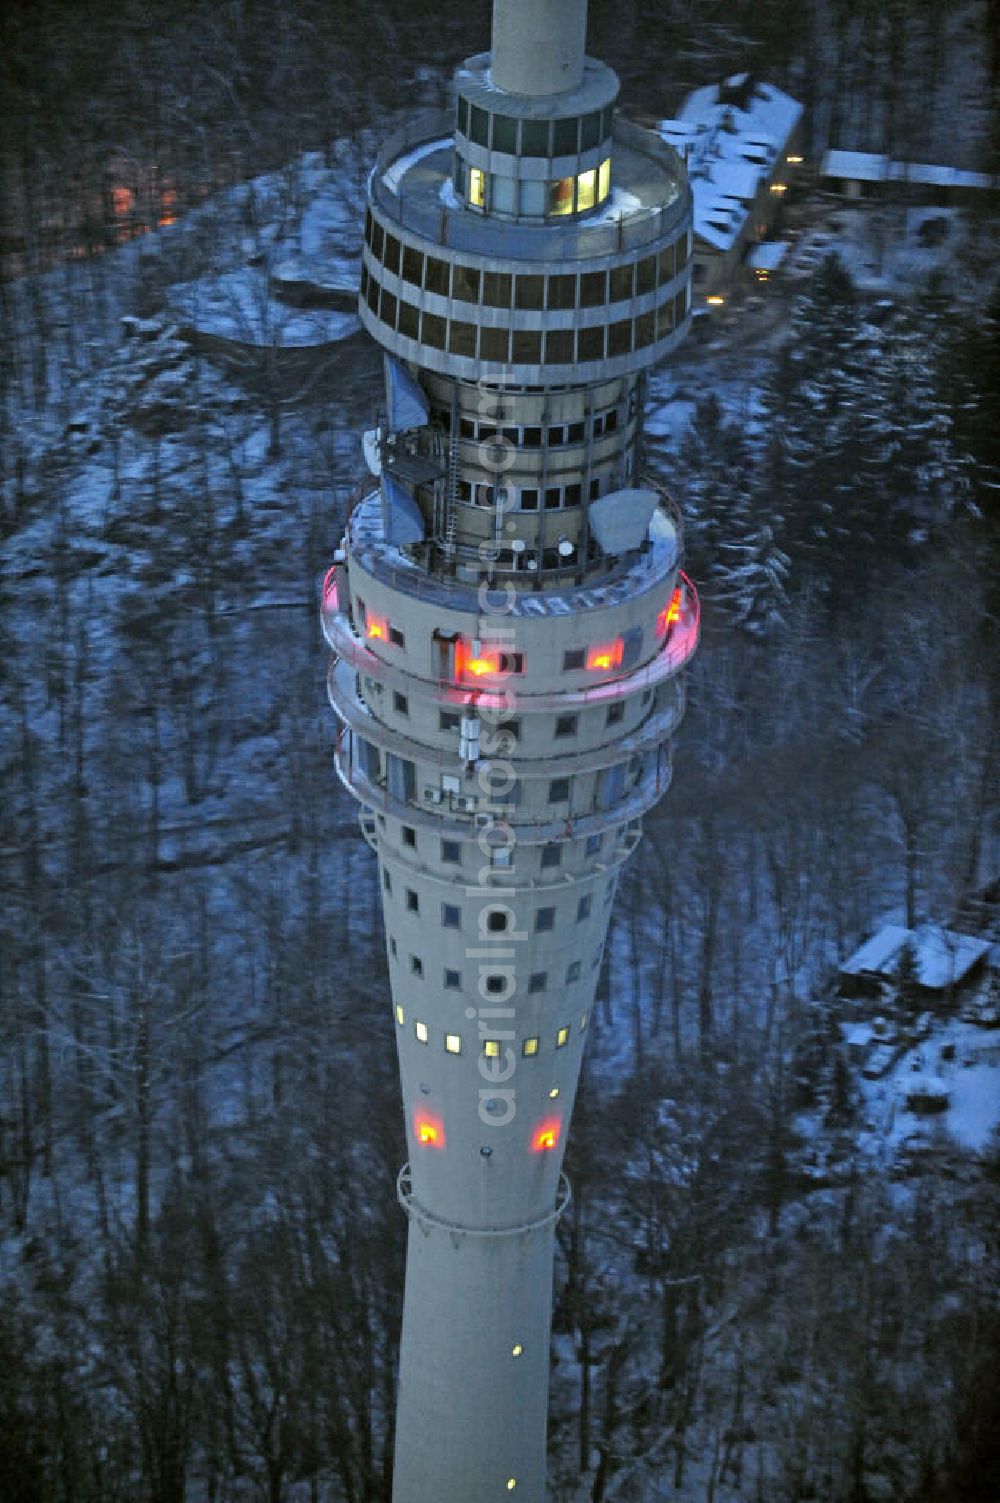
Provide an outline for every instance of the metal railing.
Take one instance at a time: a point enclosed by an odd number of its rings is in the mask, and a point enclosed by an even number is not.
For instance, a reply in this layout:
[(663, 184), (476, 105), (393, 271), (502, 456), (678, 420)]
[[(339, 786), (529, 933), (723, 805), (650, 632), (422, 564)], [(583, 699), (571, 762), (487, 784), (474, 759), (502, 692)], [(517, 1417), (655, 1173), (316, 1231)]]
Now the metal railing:
[(658, 163), (676, 190), (667, 202), (633, 211), (609, 222), (559, 219), (558, 224), (517, 223), (405, 194), (405, 180), (398, 194), (384, 182), (384, 173), (408, 151), (439, 138), (444, 148), (453, 142), (454, 116), (435, 110), (418, 116), (384, 139), (368, 182), (371, 200), (389, 219), (426, 240), (471, 254), (515, 260), (584, 260), (636, 249), (667, 238), (690, 214), (691, 197), (684, 165), (678, 153), (654, 133), (623, 119), (615, 120), (614, 143)]
[(552, 1210), (540, 1217), (511, 1226), (489, 1227), (476, 1227), (450, 1221), (429, 1212), (416, 1199), (413, 1191), (411, 1166), (407, 1162), (400, 1170), (397, 1180), (397, 1196), (399, 1203), (405, 1212), (426, 1227), (445, 1231), (451, 1236), (465, 1236), (482, 1238), (525, 1235), (544, 1228), (557, 1221), (571, 1202), (571, 1188), (565, 1173), (560, 1172), (555, 1204)]

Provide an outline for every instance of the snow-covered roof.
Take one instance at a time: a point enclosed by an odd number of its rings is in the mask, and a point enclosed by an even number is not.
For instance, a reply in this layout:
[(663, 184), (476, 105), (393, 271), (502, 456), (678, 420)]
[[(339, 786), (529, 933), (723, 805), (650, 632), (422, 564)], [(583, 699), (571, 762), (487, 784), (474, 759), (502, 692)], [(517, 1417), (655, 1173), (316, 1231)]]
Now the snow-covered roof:
[(802, 105), (780, 90), (742, 73), (696, 90), (687, 96), (676, 119), (662, 120), (659, 125), (660, 135), (686, 158), (694, 202), (694, 226), (696, 235), (721, 249), (728, 249), (737, 239), (761, 183), (784, 152), (802, 114)]
[(960, 169), (944, 165), (910, 163), (893, 160), (885, 155), (864, 152), (833, 149), (824, 154), (821, 165), (821, 174), (826, 177), (869, 182), (897, 181), (929, 186), (960, 188), (988, 188), (993, 181), (988, 174)]
[(913, 948), (916, 958), (917, 980), (923, 987), (935, 990), (943, 989), (960, 980), (990, 949), (989, 941), (928, 924), (914, 930), (888, 923), (841, 965), (841, 974), (858, 976), (865, 974), (891, 977), (895, 975), (903, 948), (908, 942)]

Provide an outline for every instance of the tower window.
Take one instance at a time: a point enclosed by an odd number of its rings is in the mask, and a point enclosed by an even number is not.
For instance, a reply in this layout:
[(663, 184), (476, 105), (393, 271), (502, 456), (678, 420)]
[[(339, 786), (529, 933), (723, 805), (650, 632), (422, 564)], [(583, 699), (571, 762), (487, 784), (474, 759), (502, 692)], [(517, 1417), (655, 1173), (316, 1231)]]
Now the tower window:
[(533, 511), (538, 509), (539, 491), (535, 488), (526, 488), (521, 490), (520, 495), (520, 506), (522, 510), (529, 510)]
[(399, 240), (390, 234), (386, 234), (384, 263), (386, 270), (394, 274), (398, 274), (401, 248)]
[(397, 1004), (395, 1008), (395, 1013), (396, 1023), (401, 1026), (405, 1025), (405, 1013), (404, 1009), (401, 1005)]
[(547, 990), (547, 971), (530, 973), (528, 989), (529, 993), (538, 993)]
[(441, 350), (445, 349), (446, 319), (425, 311), (422, 316), (421, 333), (422, 342), (434, 348)]
[(461, 980), (460, 971), (445, 968), (444, 973), (444, 977), (443, 982), (445, 989), (452, 989), (459, 990), (461, 987)]
[(404, 634), (399, 628), (389, 625), (388, 637), (390, 644), (400, 648), (405, 648), (405, 638)]
[(544, 360), (546, 364), (572, 364), (574, 357), (574, 330), (550, 330), (546, 332), (545, 341), (545, 355)]
[(408, 697), (398, 691), (393, 691), (393, 708), (396, 713), (404, 716), (408, 716)]
[(574, 177), (564, 177), (549, 183), (548, 213), (553, 216), (565, 215), (573, 212), (574, 195)]
[(414, 1029), (416, 1040), (422, 1044), (427, 1044), (429, 1039), (429, 1033), (427, 1023), (420, 1021), (416, 1021), (414, 1025)]
[(485, 362), (507, 363), (509, 359), (509, 330), (505, 328), (484, 328), (480, 329), (480, 358)]
[(501, 909), (494, 909), (489, 911), (487, 921), (487, 927), (489, 932), (506, 932), (509, 925), (509, 918), (507, 912)]
[(398, 328), (400, 333), (406, 337), (416, 340), (419, 336), (419, 311), (415, 305), (402, 301), (400, 307)]
[(524, 119), (522, 123), (521, 152), (523, 156), (544, 157), (549, 155), (549, 120), (532, 120)]
[(556, 1040), (556, 1048), (564, 1047), (568, 1042), (570, 1031), (569, 1027), (563, 1027), (558, 1030)]
[(555, 910), (554, 906), (548, 906), (537, 909), (535, 916), (535, 932), (546, 932), (554, 930)]
[(449, 335), (449, 351), (453, 354), (475, 359), (477, 330), (475, 324), (454, 321), (450, 324)]
[(541, 859), (541, 868), (551, 868), (561, 865), (562, 857), (562, 847), (554, 843), (550, 843), (542, 846)]
[(390, 936), (389, 942), (390, 956), (395, 959), (397, 955), (397, 944), (394, 937)]
[(522, 1052), (525, 1057), (532, 1057), (538, 1054), (539, 1046), (539, 1038), (534, 1036), (523, 1039)]
[(581, 151), (586, 151), (598, 145), (601, 139), (601, 111), (595, 111), (581, 118), (581, 138), (580, 147)]
[(471, 108), (469, 137), (474, 143), (486, 147), (489, 143), (488, 135), (489, 129), (489, 114), (484, 110), (474, 105)]
[(541, 331), (521, 330), (514, 329), (513, 334), (513, 346), (512, 357), (513, 363), (538, 364), (541, 360)]
[(581, 361), (590, 360), (599, 360), (604, 358), (604, 326), (597, 326), (578, 329), (578, 357)]
[(587, 856), (591, 856), (595, 855), (600, 851), (602, 842), (602, 836), (598, 834), (589, 836), (587, 838), (585, 850)]
[(551, 780), (549, 787), (548, 801), (550, 804), (568, 802), (570, 795), (570, 780), (565, 777)]
[(402, 826), (402, 840), (404, 845), (411, 848), (416, 848), (417, 843), (416, 830), (412, 827)]
[(591, 169), (580, 174), (577, 181), (577, 211), (582, 211), (592, 208), (596, 200), (596, 186), (597, 174), (596, 169)]
[(402, 273), (403, 279), (419, 287), (423, 279), (423, 266), (424, 258), (421, 252), (408, 246), (403, 246)]
[(477, 167), (471, 167), (469, 173), (469, 203), (480, 208), (485, 206), (485, 173)]
[(567, 983), (573, 982), (579, 979), (581, 972), (581, 963), (578, 961), (573, 961), (568, 966), (566, 972), (566, 979)]
[(493, 120), (493, 133), (492, 150), (511, 155), (516, 154), (517, 146), (517, 118), (501, 115), (494, 115)]
[(561, 156), (575, 154), (578, 150), (579, 128), (579, 121), (577, 117), (556, 120), (554, 124), (552, 156)]
[(488, 974), (486, 977), (486, 992), (491, 995), (503, 995), (507, 990), (507, 977), (502, 974)]
[(563, 667), (564, 671), (572, 671), (584, 668), (585, 658), (585, 649), (568, 649), (564, 651), (563, 660)]
[(577, 909), (577, 922), (585, 920), (590, 915), (591, 911), (592, 898), (589, 893), (579, 899)]
[(444, 1039), (445, 1051), (453, 1054), (457, 1054), (461, 1053), (461, 1037), (456, 1034), (445, 1034)]
[(480, 270), (476, 268), (456, 264), (453, 268), (452, 289), (452, 296), (457, 299), (478, 304), (480, 298)]
[(441, 842), (441, 860), (443, 863), (456, 864), (461, 862), (461, 843), (456, 840), (443, 839)]
[(606, 715), (606, 725), (611, 726), (621, 722), (624, 717), (624, 704), (620, 701), (609, 706)]
[(515, 307), (520, 309), (535, 310), (542, 309), (544, 301), (544, 277), (540, 275), (518, 275), (515, 284)]
[(421, 958), (417, 956), (411, 955), (410, 960), (410, 965), (411, 973), (418, 977), (423, 977), (423, 963)]
[(419, 913), (419, 900), (418, 895), (414, 890), (406, 889), (406, 911), (415, 913)]
[(574, 714), (556, 717), (555, 734), (556, 738), (567, 737), (575, 735), (578, 728), (578, 716)]
[(482, 300), (485, 305), (509, 309), (511, 305), (513, 280), (512, 274), (486, 271), (483, 277), (483, 287)]
[(442, 903), (442, 917), (441, 921), (443, 927), (456, 928), (461, 928), (461, 909), (456, 905), (446, 903)]
[(600, 272), (582, 273), (580, 279), (580, 303), (582, 307), (601, 307), (606, 303), (607, 273), (601, 270)]
[(425, 286), (428, 291), (441, 296), (447, 297), (449, 288), (449, 266), (447, 262), (431, 256), (427, 256), (425, 266)]
[(501, 1051), (501, 1044), (499, 1040), (487, 1039), (483, 1041), (483, 1056), (489, 1058), (499, 1058)]
[(559, 275), (550, 275), (548, 285), (548, 308), (555, 310), (573, 310), (576, 305), (576, 275)]
[(383, 868), (382, 876), (383, 886), (386, 892), (391, 894), (392, 889), (391, 876), (389, 871), (387, 868)]

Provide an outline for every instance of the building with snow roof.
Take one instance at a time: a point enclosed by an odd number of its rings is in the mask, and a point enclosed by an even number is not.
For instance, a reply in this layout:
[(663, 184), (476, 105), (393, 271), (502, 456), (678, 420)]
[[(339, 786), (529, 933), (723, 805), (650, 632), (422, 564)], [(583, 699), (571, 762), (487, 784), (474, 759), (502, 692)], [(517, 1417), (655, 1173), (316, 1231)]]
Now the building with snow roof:
[(881, 996), (884, 983), (896, 981), (904, 949), (908, 946), (913, 950), (916, 968), (915, 985), (921, 992), (939, 999), (950, 994), (984, 974), (991, 946), (988, 940), (928, 923), (912, 930), (898, 924), (886, 924), (840, 965), (840, 989), (844, 996)]
[(802, 165), (803, 106), (784, 92), (749, 73), (742, 73), (696, 90), (687, 96), (677, 118), (660, 121), (660, 136), (685, 157), (692, 192), (695, 236), (692, 275), (694, 305), (720, 302), (735, 283), (752, 248), (768, 236), (796, 168)]
[(901, 192), (908, 189), (922, 202), (943, 205), (971, 202), (989, 192), (1000, 193), (1000, 180), (986, 173), (960, 169), (941, 164), (912, 163), (894, 160), (885, 155), (858, 151), (831, 149), (824, 153), (820, 167), (820, 178), (824, 185), (853, 199), (884, 195), (888, 191)]

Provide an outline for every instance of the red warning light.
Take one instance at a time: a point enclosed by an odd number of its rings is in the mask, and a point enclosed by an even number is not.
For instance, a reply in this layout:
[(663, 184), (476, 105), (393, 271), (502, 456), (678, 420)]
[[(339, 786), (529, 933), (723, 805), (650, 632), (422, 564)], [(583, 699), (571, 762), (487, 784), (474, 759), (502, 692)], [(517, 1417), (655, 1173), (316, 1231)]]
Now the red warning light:
[(591, 670), (610, 670), (620, 667), (623, 654), (623, 643), (622, 638), (618, 637), (613, 642), (589, 648), (586, 657), (586, 669)]
[(561, 1118), (553, 1117), (544, 1120), (535, 1130), (532, 1140), (532, 1151), (537, 1152), (553, 1151), (558, 1145), (561, 1131)]
[(425, 1111), (417, 1111), (414, 1120), (414, 1132), (417, 1142), (421, 1145), (439, 1149), (445, 1147), (445, 1135), (443, 1121), (439, 1118)]

